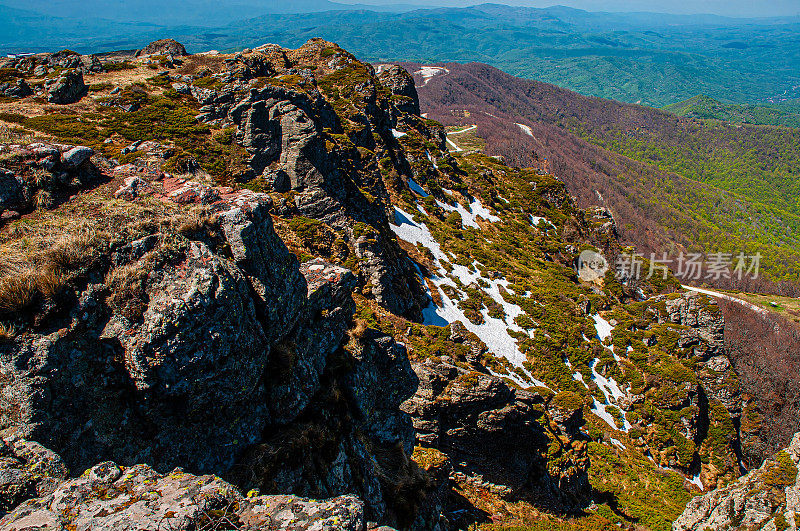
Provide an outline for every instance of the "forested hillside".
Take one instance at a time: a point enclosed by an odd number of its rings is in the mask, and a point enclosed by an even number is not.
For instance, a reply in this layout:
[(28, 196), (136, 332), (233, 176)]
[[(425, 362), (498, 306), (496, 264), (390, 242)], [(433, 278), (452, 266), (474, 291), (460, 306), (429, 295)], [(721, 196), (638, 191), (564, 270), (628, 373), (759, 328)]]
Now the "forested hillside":
[[(694, 252), (762, 253), (765, 272), (772, 280), (797, 281), (798, 273), (800, 215), (800, 191), (796, 175), (800, 162), (800, 130), (773, 127), (736, 125), (679, 118), (663, 111), (584, 96), (547, 84), (516, 78), (484, 64), (446, 64), (447, 73), (430, 77), (425, 83), (418, 74), (421, 105), (430, 117), (448, 124), (478, 124), (476, 134), (487, 139), (487, 153), (505, 156), (511, 164), (540, 167), (562, 178), (582, 205), (606, 205), (615, 213), (622, 236), (641, 249), (676, 254), (684, 249)], [(418, 64), (409, 64), (410, 70), (418, 70)]]
[(800, 127), (800, 114), (790, 109), (784, 110), (779, 107), (747, 105), (724, 104), (709, 97), (700, 95), (682, 102), (665, 106), (664, 110), (683, 117), (702, 119), (713, 119), (728, 122), (793, 127)]

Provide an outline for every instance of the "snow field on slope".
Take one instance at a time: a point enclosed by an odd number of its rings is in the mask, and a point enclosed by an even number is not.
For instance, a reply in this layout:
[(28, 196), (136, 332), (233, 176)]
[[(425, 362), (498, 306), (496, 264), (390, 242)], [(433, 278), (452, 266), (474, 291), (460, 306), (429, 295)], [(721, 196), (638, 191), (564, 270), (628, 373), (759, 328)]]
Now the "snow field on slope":
[(437, 75), (441, 74), (445, 74), (450, 73), (448, 69), (442, 67), (428, 66), (421, 66), (419, 70), (415, 71), (414, 74), (420, 74), (423, 78), (423, 84), (427, 85), (431, 78)]
[[(434, 258), (436, 271), (432, 271), (429, 280), (436, 288), (441, 301), (441, 306), (437, 306), (432, 299), (428, 307), (423, 310), (423, 324), (441, 326), (460, 321), (466, 329), (473, 333), (485, 343), (490, 352), (507, 360), (514, 366), (522, 369), (529, 379), (527, 383), (517, 375), (497, 375), (509, 377), (523, 387), (532, 384), (547, 387), (543, 382), (534, 378), (523, 366), (526, 357), (519, 349), (515, 339), (509, 334), (509, 330), (525, 333), (523, 329), (514, 322), (515, 318), (524, 312), (518, 305), (508, 302), (503, 298), (501, 288), (505, 290), (509, 283), (507, 279), (490, 279), (482, 276), (477, 262), (472, 263), (472, 268), (457, 264), (451, 264), (452, 270), (449, 275), (441, 262), (451, 262), (425, 224), (415, 222), (412, 215), (395, 206), (395, 223), (390, 223), (390, 227), (398, 238), (415, 245), (420, 244), (429, 249)], [(464, 314), (455, 301), (448, 297), (443, 288), (447, 285), (466, 298), (455, 278), (464, 286), (486, 284), (488, 288), (480, 288), (503, 309), (504, 318), (500, 319), (490, 316), (488, 309), (484, 308), (480, 312), (484, 320), (482, 324), (472, 323)], [(481, 210), (482, 205), (476, 210), (499, 221), (499, 218)], [(476, 199), (471, 205), (480, 204)]]
[[(625, 397), (625, 394), (613, 378), (607, 378), (600, 374), (596, 369), (599, 359), (595, 358), (591, 365), (592, 375), (592, 379), (598, 386), (605, 398), (604, 403), (600, 403), (595, 397), (592, 409), (593, 412), (616, 430), (620, 429), (617, 425), (616, 420), (606, 411), (606, 406), (615, 405), (618, 398)], [(599, 314), (591, 316), (595, 323), (595, 328), (597, 332), (597, 336), (602, 342), (611, 336), (614, 327)], [(631, 426), (626, 417), (625, 412), (620, 409), (623, 425), (621, 431), (628, 432)], [(603, 347), (611, 351), (614, 356), (615, 360), (619, 361), (619, 357), (613, 352), (613, 347)]]
[[(481, 229), (477, 222), (478, 217), (493, 223), (499, 222), (500, 218), (492, 214), (488, 208), (484, 207), (478, 198), (474, 198), (469, 205), (469, 210), (456, 200), (455, 206), (436, 200), (438, 206), (448, 212), (457, 212), (461, 215), (462, 223), (462, 228), (472, 228)], [(452, 195), (452, 191), (444, 190), (447, 194)]]

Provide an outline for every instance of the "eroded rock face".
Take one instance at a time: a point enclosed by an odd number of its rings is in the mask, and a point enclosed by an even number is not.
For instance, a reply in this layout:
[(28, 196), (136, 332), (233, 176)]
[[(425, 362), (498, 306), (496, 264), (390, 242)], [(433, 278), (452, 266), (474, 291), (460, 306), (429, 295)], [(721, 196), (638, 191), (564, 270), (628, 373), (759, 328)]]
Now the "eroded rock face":
[(32, 95), (33, 91), (24, 79), (19, 79), (14, 83), (10, 82), (0, 83), (0, 96), (4, 96), (14, 98), (23, 98)]
[[(588, 459), (585, 452), (585, 441), (581, 441), (577, 429), (583, 424), (580, 407), (567, 413), (560, 411), (554, 416), (561, 420), (561, 428), (547, 411), (543, 396), (509, 387), (499, 377), (463, 369), (450, 364), (427, 361), (412, 365), (420, 381), (419, 390), (401, 407), (412, 416), (419, 445), (438, 449), (450, 458), (457, 479), (490, 489), (510, 499), (523, 496), (549, 506), (576, 507), (587, 501), (590, 491), (588, 480)], [(562, 446), (563, 459), (555, 460), (559, 465), (549, 467), (547, 451), (551, 443)]]
[(1, 145), (0, 150), (4, 160), (0, 164), (0, 223), (36, 208), (51, 208), (62, 202), (75, 193), (98, 184), (103, 178), (90, 159), (94, 152), (89, 147), (47, 143), (33, 143), (25, 145)]
[[(273, 230), (270, 197), (243, 190), (209, 206), (210, 224), (191, 229), (192, 238), (163, 227), (135, 240), (117, 239), (86, 275), (86, 286), (57, 302), (46, 322), (0, 342), (0, 376), (6, 401), (0, 422), (5, 433), (15, 433), (57, 449), (72, 470), (82, 470), (105, 458), (129, 466), (144, 462), (161, 472), (180, 466), (197, 473), (212, 473), (234, 479), (239, 486), (277, 493), (293, 492), (320, 498), (356, 492), (363, 500), (372, 521), (392, 520), (394, 511), (388, 498), (398, 467), (406, 469), (414, 438), (409, 418), (397, 408), (416, 388), (405, 350), (385, 335), (369, 332), (347, 351), (342, 345), (355, 308), (351, 294), (357, 282), (350, 271), (317, 259), (301, 265)], [(90, 488), (79, 482), (75, 489)]]
[(397, 103), (398, 107), (401, 111), (409, 114), (420, 115), (419, 98), (415, 86), (413, 77), (408, 71), (397, 65), (382, 65), (378, 74), (380, 81), (391, 90), (392, 94), (401, 98)]
[(296, 531), (327, 529), (361, 531), (366, 529), (363, 503), (354, 496), (343, 496), (323, 501), (311, 500), (288, 495), (243, 497), (234, 486), (213, 475), (194, 476), (178, 468), (167, 474), (159, 474), (147, 465), (121, 467), (112, 462), (104, 462), (93, 467), (80, 477), (63, 482), (51, 492), (22, 504), (0, 520), (0, 529), (7, 531), (21, 531), (31, 529), (73, 529), (77, 531), (103, 529), (151, 530), (158, 529), (186, 530), (207, 529), (278, 529)]
[(800, 462), (800, 434), (796, 434), (788, 447), (771, 458), (766, 460), (760, 468), (752, 471), (727, 486), (696, 497), (691, 500), (682, 514), (673, 524), (673, 531), (698, 531), (728, 529), (797, 529), (800, 524), (800, 480), (797, 467)]

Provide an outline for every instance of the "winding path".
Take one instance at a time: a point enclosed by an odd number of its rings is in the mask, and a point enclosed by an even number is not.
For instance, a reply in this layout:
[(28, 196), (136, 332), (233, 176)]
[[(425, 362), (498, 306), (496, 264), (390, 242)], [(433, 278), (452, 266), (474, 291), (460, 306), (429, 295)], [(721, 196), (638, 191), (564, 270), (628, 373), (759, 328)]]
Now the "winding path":
[(713, 297), (725, 299), (742, 305), (753, 311), (766, 315), (768, 310), (756, 305), (733, 296), (715, 291), (685, 285), (681, 285), (684, 289), (704, 294)]
[(464, 150), (461, 148), (450, 139), (450, 135), (454, 135), (463, 133), (468, 132), (477, 128), (477, 125), (473, 125), (462, 130), (450, 132), (446, 134), (446, 141), (453, 149), (450, 151), (459, 152)]

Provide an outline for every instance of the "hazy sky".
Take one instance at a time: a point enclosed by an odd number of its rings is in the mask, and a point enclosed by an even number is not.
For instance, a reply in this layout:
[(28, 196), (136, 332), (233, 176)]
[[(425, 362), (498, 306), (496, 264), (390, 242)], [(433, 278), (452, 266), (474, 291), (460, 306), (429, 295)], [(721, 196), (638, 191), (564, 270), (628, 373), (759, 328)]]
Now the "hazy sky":
[(707, 13), (728, 16), (752, 17), (781, 16), (800, 16), (800, 0), (548, 0), (389, 0), (333, 0), (344, 3), (385, 4), (407, 4), (449, 6), (467, 6), (485, 2), (536, 7), (548, 7), (554, 5), (564, 5), (592, 11), (642, 11), (666, 13), (687, 14)]

